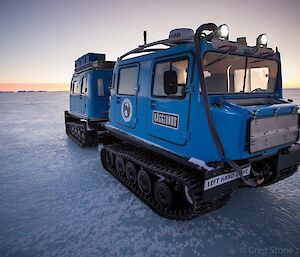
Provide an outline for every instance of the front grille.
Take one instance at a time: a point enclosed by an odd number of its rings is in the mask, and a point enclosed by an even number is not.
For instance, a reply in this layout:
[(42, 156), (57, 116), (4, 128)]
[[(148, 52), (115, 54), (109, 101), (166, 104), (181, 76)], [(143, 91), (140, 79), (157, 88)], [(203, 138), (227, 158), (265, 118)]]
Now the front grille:
[(268, 117), (260, 117), (252, 119), (250, 123), (250, 139), (249, 149), (250, 153), (254, 153), (263, 150), (289, 143), (293, 143), (297, 141), (299, 136), (299, 115), (296, 113), (292, 114)]

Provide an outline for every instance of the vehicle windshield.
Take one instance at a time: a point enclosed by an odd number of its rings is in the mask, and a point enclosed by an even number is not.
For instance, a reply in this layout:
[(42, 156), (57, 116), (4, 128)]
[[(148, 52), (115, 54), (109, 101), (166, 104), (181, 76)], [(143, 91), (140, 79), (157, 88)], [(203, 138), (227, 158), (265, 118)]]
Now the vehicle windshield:
[(255, 93), (274, 92), (275, 89), (278, 67), (277, 61), (251, 57), (232, 55), (229, 52), (227, 53), (207, 52), (204, 57), (203, 62), (203, 71), (208, 93), (251, 93), (249, 92)]

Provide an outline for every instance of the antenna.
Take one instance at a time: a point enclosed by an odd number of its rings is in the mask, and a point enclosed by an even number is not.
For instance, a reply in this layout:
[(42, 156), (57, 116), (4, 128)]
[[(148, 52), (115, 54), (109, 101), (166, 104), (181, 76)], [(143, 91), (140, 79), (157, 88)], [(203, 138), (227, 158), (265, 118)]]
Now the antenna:
[(143, 34), (144, 41), (144, 45), (148, 44), (147, 43), (147, 31), (144, 31)]

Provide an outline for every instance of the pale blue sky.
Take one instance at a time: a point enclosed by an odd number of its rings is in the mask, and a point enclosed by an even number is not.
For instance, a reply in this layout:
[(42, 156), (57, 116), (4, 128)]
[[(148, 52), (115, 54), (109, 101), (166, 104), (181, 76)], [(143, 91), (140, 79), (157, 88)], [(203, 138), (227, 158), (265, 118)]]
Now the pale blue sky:
[(201, 24), (207, 22), (213, 22), (217, 24), (228, 23), (230, 30), (230, 39), (234, 39), (239, 36), (246, 36), (248, 43), (255, 44), (256, 37), (260, 34), (266, 32), (269, 37), (269, 46), (274, 47), (278, 46), (282, 56), (284, 81), (285, 85), (300, 85), (300, 51), (298, 46), (300, 41), (300, 0), (262, 0), (243, 1), (239, 0), (225, 1), (200, 1), (193, 0), (177, 1), (163, 1), (107, 0), (54, 0), (50, 1), (42, 0), (0, 0), (0, 83), (66, 83), (70, 81), (74, 66), (74, 60), (86, 52), (102, 52), (107, 54), (108, 59), (113, 60), (125, 52), (135, 47), (143, 41), (142, 35), (143, 29), (148, 31), (148, 41), (158, 40), (167, 37), (170, 30), (179, 27), (189, 27), (195, 30)]

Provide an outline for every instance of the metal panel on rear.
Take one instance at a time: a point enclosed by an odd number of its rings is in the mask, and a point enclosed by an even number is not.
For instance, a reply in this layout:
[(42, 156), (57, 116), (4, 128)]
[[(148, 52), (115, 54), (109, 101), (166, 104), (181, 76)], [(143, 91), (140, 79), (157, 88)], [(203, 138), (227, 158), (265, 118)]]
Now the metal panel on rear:
[(267, 149), (289, 143), (297, 142), (299, 134), (299, 117), (297, 113), (294, 114), (268, 117), (264, 118), (257, 118), (252, 120), (250, 124), (250, 152), (252, 153)]

